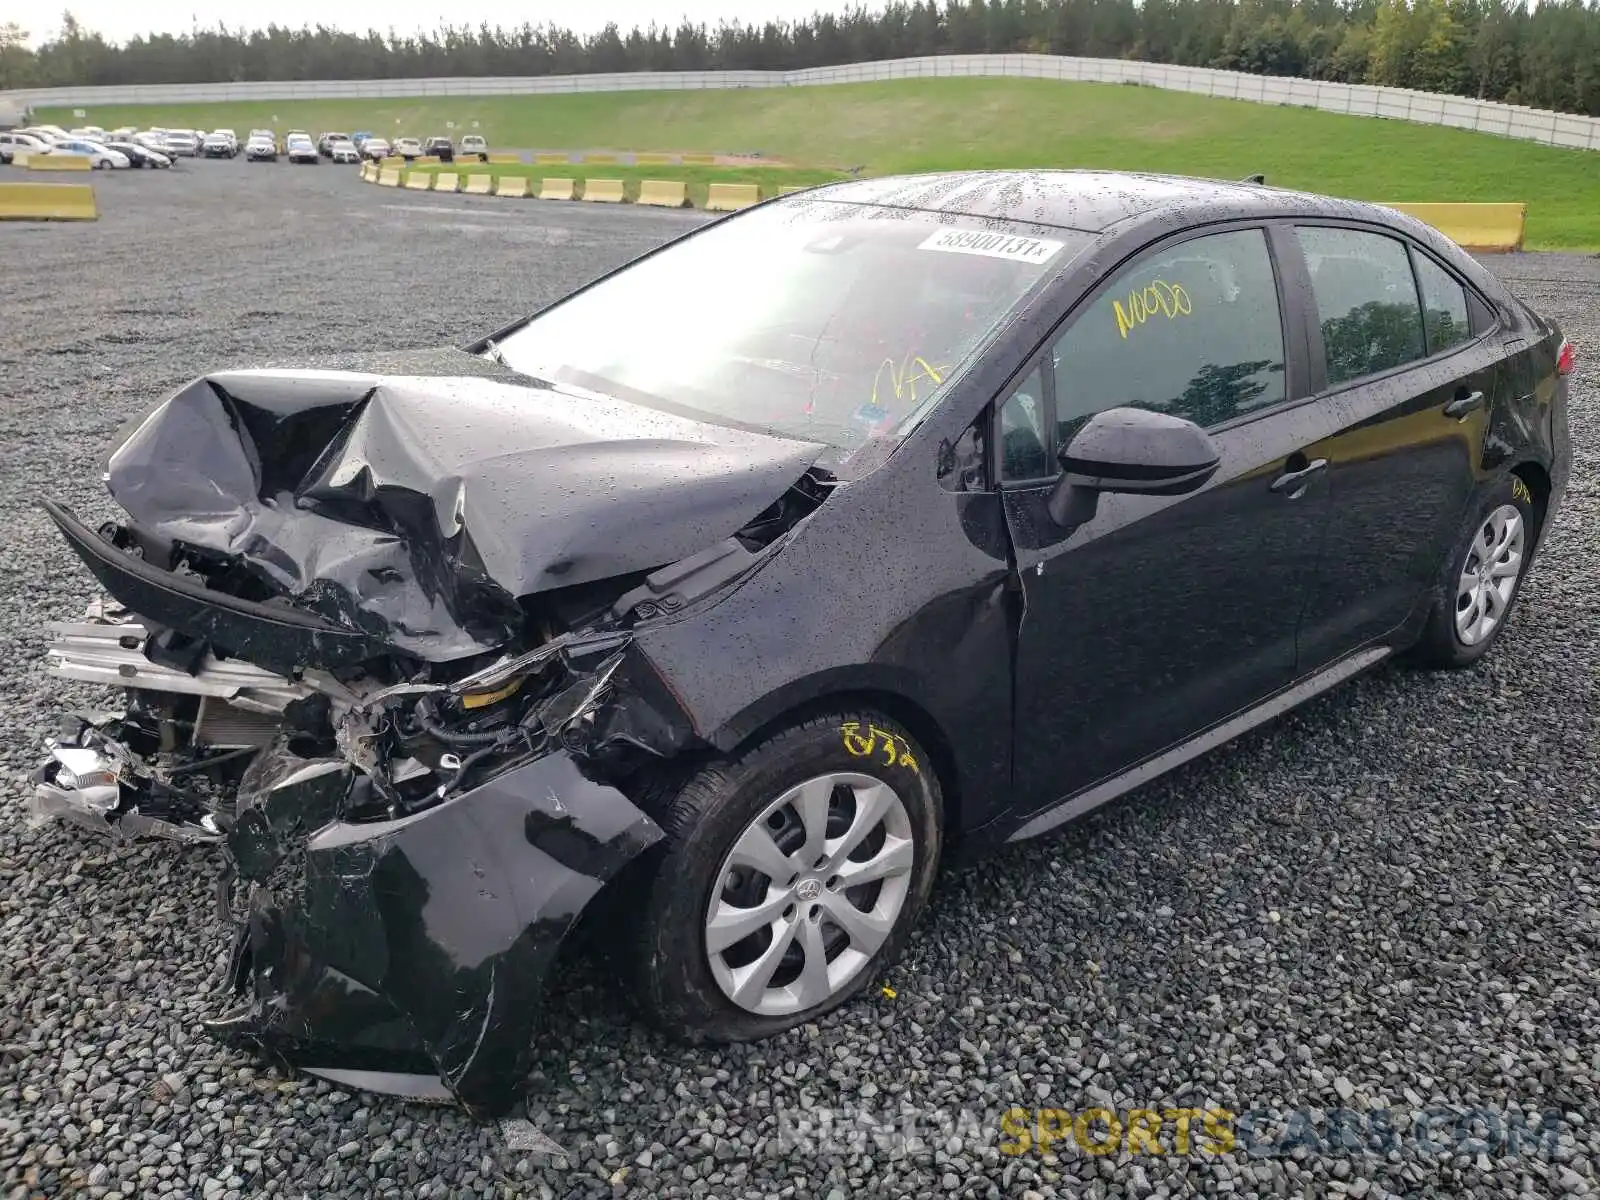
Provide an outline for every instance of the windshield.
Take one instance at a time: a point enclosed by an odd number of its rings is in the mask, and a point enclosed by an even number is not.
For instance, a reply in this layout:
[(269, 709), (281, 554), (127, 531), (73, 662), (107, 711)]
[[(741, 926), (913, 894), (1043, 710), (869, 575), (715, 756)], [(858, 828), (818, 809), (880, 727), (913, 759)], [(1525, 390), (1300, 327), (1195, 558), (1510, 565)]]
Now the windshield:
[(765, 207), (716, 225), (628, 268), (552, 308), (505, 337), (498, 348), (507, 365), (524, 374), (710, 420), (822, 442), (850, 452), (872, 439), (903, 436), (942, 393), (965, 360), (1047, 274), (1089, 243), (1087, 235), (1054, 229), (1045, 238), (1015, 223), (798, 198)]

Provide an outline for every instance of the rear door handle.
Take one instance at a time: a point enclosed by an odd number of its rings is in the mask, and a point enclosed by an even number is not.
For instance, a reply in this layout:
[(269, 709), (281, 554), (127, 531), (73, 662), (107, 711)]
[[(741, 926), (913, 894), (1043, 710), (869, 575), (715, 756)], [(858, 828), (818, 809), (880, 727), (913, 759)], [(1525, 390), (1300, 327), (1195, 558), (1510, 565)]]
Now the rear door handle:
[(1276, 493), (1286, 493), (1289, 499), (1297, 499), (1304, 491), (1313, 476), (1327, 468), (1329, 460), (1317, 458), (1301, 469), (1286, 472), (1277, 477), (1271, 484), (1271, 490)]
[(1456, 397), (1444, 406), (1444, 415), (1461, 421), (1471, 412), (1483, 406), (1485, 399), (1485, 393), (1479, 389), (1469, 392), (1464, 391), (1457, 391)]

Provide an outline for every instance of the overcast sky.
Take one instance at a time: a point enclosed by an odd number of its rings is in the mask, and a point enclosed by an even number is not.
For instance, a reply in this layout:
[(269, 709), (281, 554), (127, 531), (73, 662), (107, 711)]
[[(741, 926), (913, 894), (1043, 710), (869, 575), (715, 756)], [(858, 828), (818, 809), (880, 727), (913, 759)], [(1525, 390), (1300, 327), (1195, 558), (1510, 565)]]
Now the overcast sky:
[(35, 44), (58, 32), (62, 7), (71, 11), (83, 26), (119, 43), (139, 34), (157, 32), (184, 33), (196, 24), (252, 28), (271, 23), (292, 27), (321, 23), (358, 33), (374, 27), (404, 34), (438, 27), (441, 23), (519, 26), (525, 21), (535, 25), (553, 23), (584, 33), (597, 31), (612, 20), (624, 31), (636, 24), (645, 28), (652, 19), (663, 25), (676, 25), (683, 16), (712, 26), (719, 20), (738, 18), (747, 22), (802, 17), (820, 9), (831, 11), (852, 7), (846, 0), (523, 0), (390, 0), (378, 6), (367, 0), (272, 0), (266, 5), (227, 0), (221, 3), (197, 4), (195, 0), (147, 0), (133, 5), (124, 0), (69, 0), (61, 5), (37, 4), (24, 24)]

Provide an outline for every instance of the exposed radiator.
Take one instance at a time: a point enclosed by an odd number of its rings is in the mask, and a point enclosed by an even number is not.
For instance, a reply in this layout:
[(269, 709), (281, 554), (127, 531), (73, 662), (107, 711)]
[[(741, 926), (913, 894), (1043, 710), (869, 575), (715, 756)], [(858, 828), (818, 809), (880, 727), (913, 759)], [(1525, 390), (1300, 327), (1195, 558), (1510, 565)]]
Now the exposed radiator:
[(196, 746), (219, 749), (252, 748), (264, 746), (271, 742), (282, 725), (281, 718), (240, 708), (221, 699), (208, 696), (201, 698), (195, 724), (194, 739)]

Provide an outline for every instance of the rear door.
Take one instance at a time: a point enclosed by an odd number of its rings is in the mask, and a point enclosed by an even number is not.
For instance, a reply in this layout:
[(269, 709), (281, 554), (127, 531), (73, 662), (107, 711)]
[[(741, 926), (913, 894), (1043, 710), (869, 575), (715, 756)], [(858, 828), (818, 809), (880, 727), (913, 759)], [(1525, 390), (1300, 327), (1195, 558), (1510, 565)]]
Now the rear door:
[(1303, 675), (1360, 646), (1391, 635), (1426, 600), (1480, 478), (1490, 412), (1510, 384), (1490, 308), (1441, 263), (1405, 238), (1377, 228), (1299, 223), (1291, 239), (1304, 257), (1285, 256), (1311, 295), (1309, 337), (1318, 406), (1336, 432), (1308, 452), (1329, 463), (1330, 520), (1325, 551), (1302, 618), (1298, 672)]
[[(1197, 236), (1144, 255), (1120, 271), (1075, 313), (1033, 370), (998, 409), (999, 477), (1025, 605), (1017, 649), (1015, 776), (1020, 792), (1047, 804), (1122, 771), (1290, 684), (1295, 667), (1297, 626), (1307, 581), (1313, 578), (1326, 515), (1327, 480), (1304, 450), (1329, 432), (1302, 378), (1303, 351), (1283, 319), (1271, 243), (1262, 227), (1249, 227)], [(1119, 406), (1149, 408), (1189, 418), (1207, 429), (1222, 457), (1218, 474), (1200, 492), (1182, 497), (1103, 495), (1095, 518), (1071, 531), (1053, 525), (1045, 507), (1058, 470), (1055, 454), (1095, 412)]]

